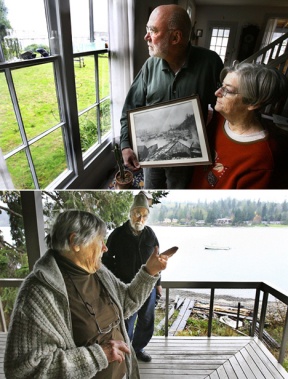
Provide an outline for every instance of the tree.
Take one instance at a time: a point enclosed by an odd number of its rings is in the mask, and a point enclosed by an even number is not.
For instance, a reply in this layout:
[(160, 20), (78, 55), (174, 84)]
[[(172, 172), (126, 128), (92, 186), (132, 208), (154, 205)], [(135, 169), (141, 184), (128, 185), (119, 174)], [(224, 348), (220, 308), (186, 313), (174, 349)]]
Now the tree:
[(8, 48), (6, 44), (5, 42), (4, 44), (4, 37), (8, 35), (9, 33), (9, 29), (11, 29), (11, 25), (9, 20), (8, 19), (7, 14), (8, 16), (8, 11), (5, 5), (4, 0), (0, 0), (0, 42), (2, 47), (3, 53), (7, 60), (8, 54)]
[(1, 43), (3, 41), (5, 36), (7, 36), (8, 32), (8, 29), (11, 29), (11, 26), (9, 21), (7, 17), (8, 13), (8, 11), (5, 5), (4, 0), (0, 0), (0, 39)]

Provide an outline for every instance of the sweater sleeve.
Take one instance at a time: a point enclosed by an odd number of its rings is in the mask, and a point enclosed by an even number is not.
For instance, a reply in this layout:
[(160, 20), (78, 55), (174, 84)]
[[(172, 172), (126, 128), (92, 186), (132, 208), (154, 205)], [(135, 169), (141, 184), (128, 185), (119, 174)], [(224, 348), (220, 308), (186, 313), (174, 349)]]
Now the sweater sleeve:
[(68, 328), (69, 320), (67, 316), (69, 311), (69, 305), (63, 302), (63, 297), (57, 298), (51, 291), (43, 290), (43, 288), (34, 286), (35, 287), (25, 288), (27, 296), (22, 296), (22, 300), (17, 303), (10, 323), (4, 361), (4, 371), (7, 379), (43, 378), (52, 379), (59, 378), (63, 379), (68, 378), (79, 379), (93, 377), (98, 372), (108, 366), (108, 362), (105, 354), (100, 346), (96, 344), (86, 347), (76, 347), (70, 329)]
[(135, 276), (131, 283), (127, 284), (123, 283), (104, 267), (99, 270), (98, 275), (107, 289), (109, 290), (112, 297), (118, 304), (119, 301), (121, 308), (122, 306), (123, 314), (125, 319), (129, 317), (137, 311), (144, 303), (153, 289), (160, 276), (152, 276), (148, 274), (145, 268), (145, 265), (143, 265)]

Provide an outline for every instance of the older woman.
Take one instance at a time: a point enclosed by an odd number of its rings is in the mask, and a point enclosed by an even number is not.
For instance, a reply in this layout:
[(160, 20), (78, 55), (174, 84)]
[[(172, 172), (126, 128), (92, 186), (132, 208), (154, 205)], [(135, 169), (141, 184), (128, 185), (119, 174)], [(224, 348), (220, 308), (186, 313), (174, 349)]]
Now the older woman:
[(280, 136), (275, 126), (270, 126), (261, 119), (260, 111), (269, 104), (275, 104), (280, 101), (287, 99), (288, 89), (287, 78), (276, 70), (257, 64), (243, 64), (232, 67), (225, 67), (222, 71), (220, 77), (222, 85), (216, 92), (217, 100), (215, 107), (216, 113), (207, 129), (209, 143), (213, 162), (211, 166), (199, 166), (195, 168), (189, 188), (198, 189), (251, 189), (284, 188), (287, 184), (287, 136)]
[(50, 234), (47, 238), (48, 251), (36, 263), (32, 272), (23, 283), (18, 296), (10, 323), (5, 354), (4, 367), (6, 378), (54, 378), (82, 378), (105, 378), (110, 379), (139, 378), (137, 363), (125, 329), (124, 319), (132, 315), (144, 302), (154, 287), (159, 277), (159, 272), (166, 268), (168, 256), (159, 256), (157, 246), (145, 265), (140, 270), (129, 285), (121, 282), (101, 264), (101, 257), (106, 248), (104, 241), (106, 226), (100, 218), (88, 212), (70, 210), (59, 214)]

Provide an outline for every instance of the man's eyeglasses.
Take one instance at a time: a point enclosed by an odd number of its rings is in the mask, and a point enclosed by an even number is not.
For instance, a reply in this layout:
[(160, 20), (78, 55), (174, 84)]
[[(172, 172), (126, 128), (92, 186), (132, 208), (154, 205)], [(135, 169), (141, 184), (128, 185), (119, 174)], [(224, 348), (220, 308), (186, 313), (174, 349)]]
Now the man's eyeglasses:
[[(147, 35), (149, 32), (150, 36), (152, 36), (159, 31), (155, 28), (153, 27), (146, 26), (146, 31)], [(175, 29), (168, 29), (168, 31), (173, 31), (177, 29)]]
[(143, 214), (137, 211), (133, 212), (132, 211), (132, 216), (138, 219), (141, 218), (143, 218), (143, 220), (147, 220), (148, 216), (148, 214)]
[(148, 34), (149, 32), (150, 36), (153, 36), (157, 31), (155, 28), (146, 26), (146, 33)]
[(231, 91), (227, 89), (227, 87), (220, 85), (219, 85), (217, 89), (218, 92), (219, 90), (221, 94), (224, 98), (227, 95), (238, 95), (239, 93), (240, 92)]

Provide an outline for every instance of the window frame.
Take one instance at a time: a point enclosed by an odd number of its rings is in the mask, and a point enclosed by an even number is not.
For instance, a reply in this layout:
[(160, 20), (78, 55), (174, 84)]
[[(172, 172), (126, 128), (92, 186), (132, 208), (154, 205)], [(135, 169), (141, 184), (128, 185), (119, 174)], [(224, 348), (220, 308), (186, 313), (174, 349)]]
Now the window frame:
[[(13, 156), (21, 151), (25, 151), (35, 189), (40, 189), (39, 183), (30, 148), (33, 144), (56, 130), (60, 128), (62, 132), (63, 142), (66, 159), (67, 169), (51, 182), (46, 188), (47, 190), (58, 189), (65, 189), (84, 172), (87, 167), (98, 157), (101, 151), (111, 143), (112, 139), (112, 125), (111, 131), (101, 138), (100, 133), (100, 114), (98, 113), (97, 128), (98, 126), (98, 143), (93, 144), (83, 155), (81, 150), (79, 118), (88, 109), (95, 108), (99, 111), (102, 102), (112, 97), (109, 95), (102, 99), (99, 99), (99, 80), (98, 64), (99, 54), (107, 53), (110, 60), (108, 48), (77, 53), (73, 53), (73, 49), (69, 0), (44, 0), (44, 4), (46, 16), (48, 33), (48, 37), (51, 42), (51, 37), (59, 36), (58, 43), (54, 46), (50, 45), (51, 55), (48, 57), (12, 62), (5, 62), (1, 47), (0, 48), (0, 72), (4, 72), (12, 104), (22, 140), (22, 144), (8, 153), (3, 155), (5, 160)], [(45, 131), (30, 139), (27, 138), (17, 98), (16, 90), (13, 83), (12, 72), (15, 69), (53, 63), (55, 90), (59, 108), (60, 122)], [(74, 58), (88, 56), (86, 55), (94, 56), (95, 62), (95, 71), (96, 101), (89, 107), (78, 113), (76, 89), (74, 65)], [(110, 101), (110, 114), (111, 112), (111, 100)], [(93, 13), (89, 15), (93, 19)]]

